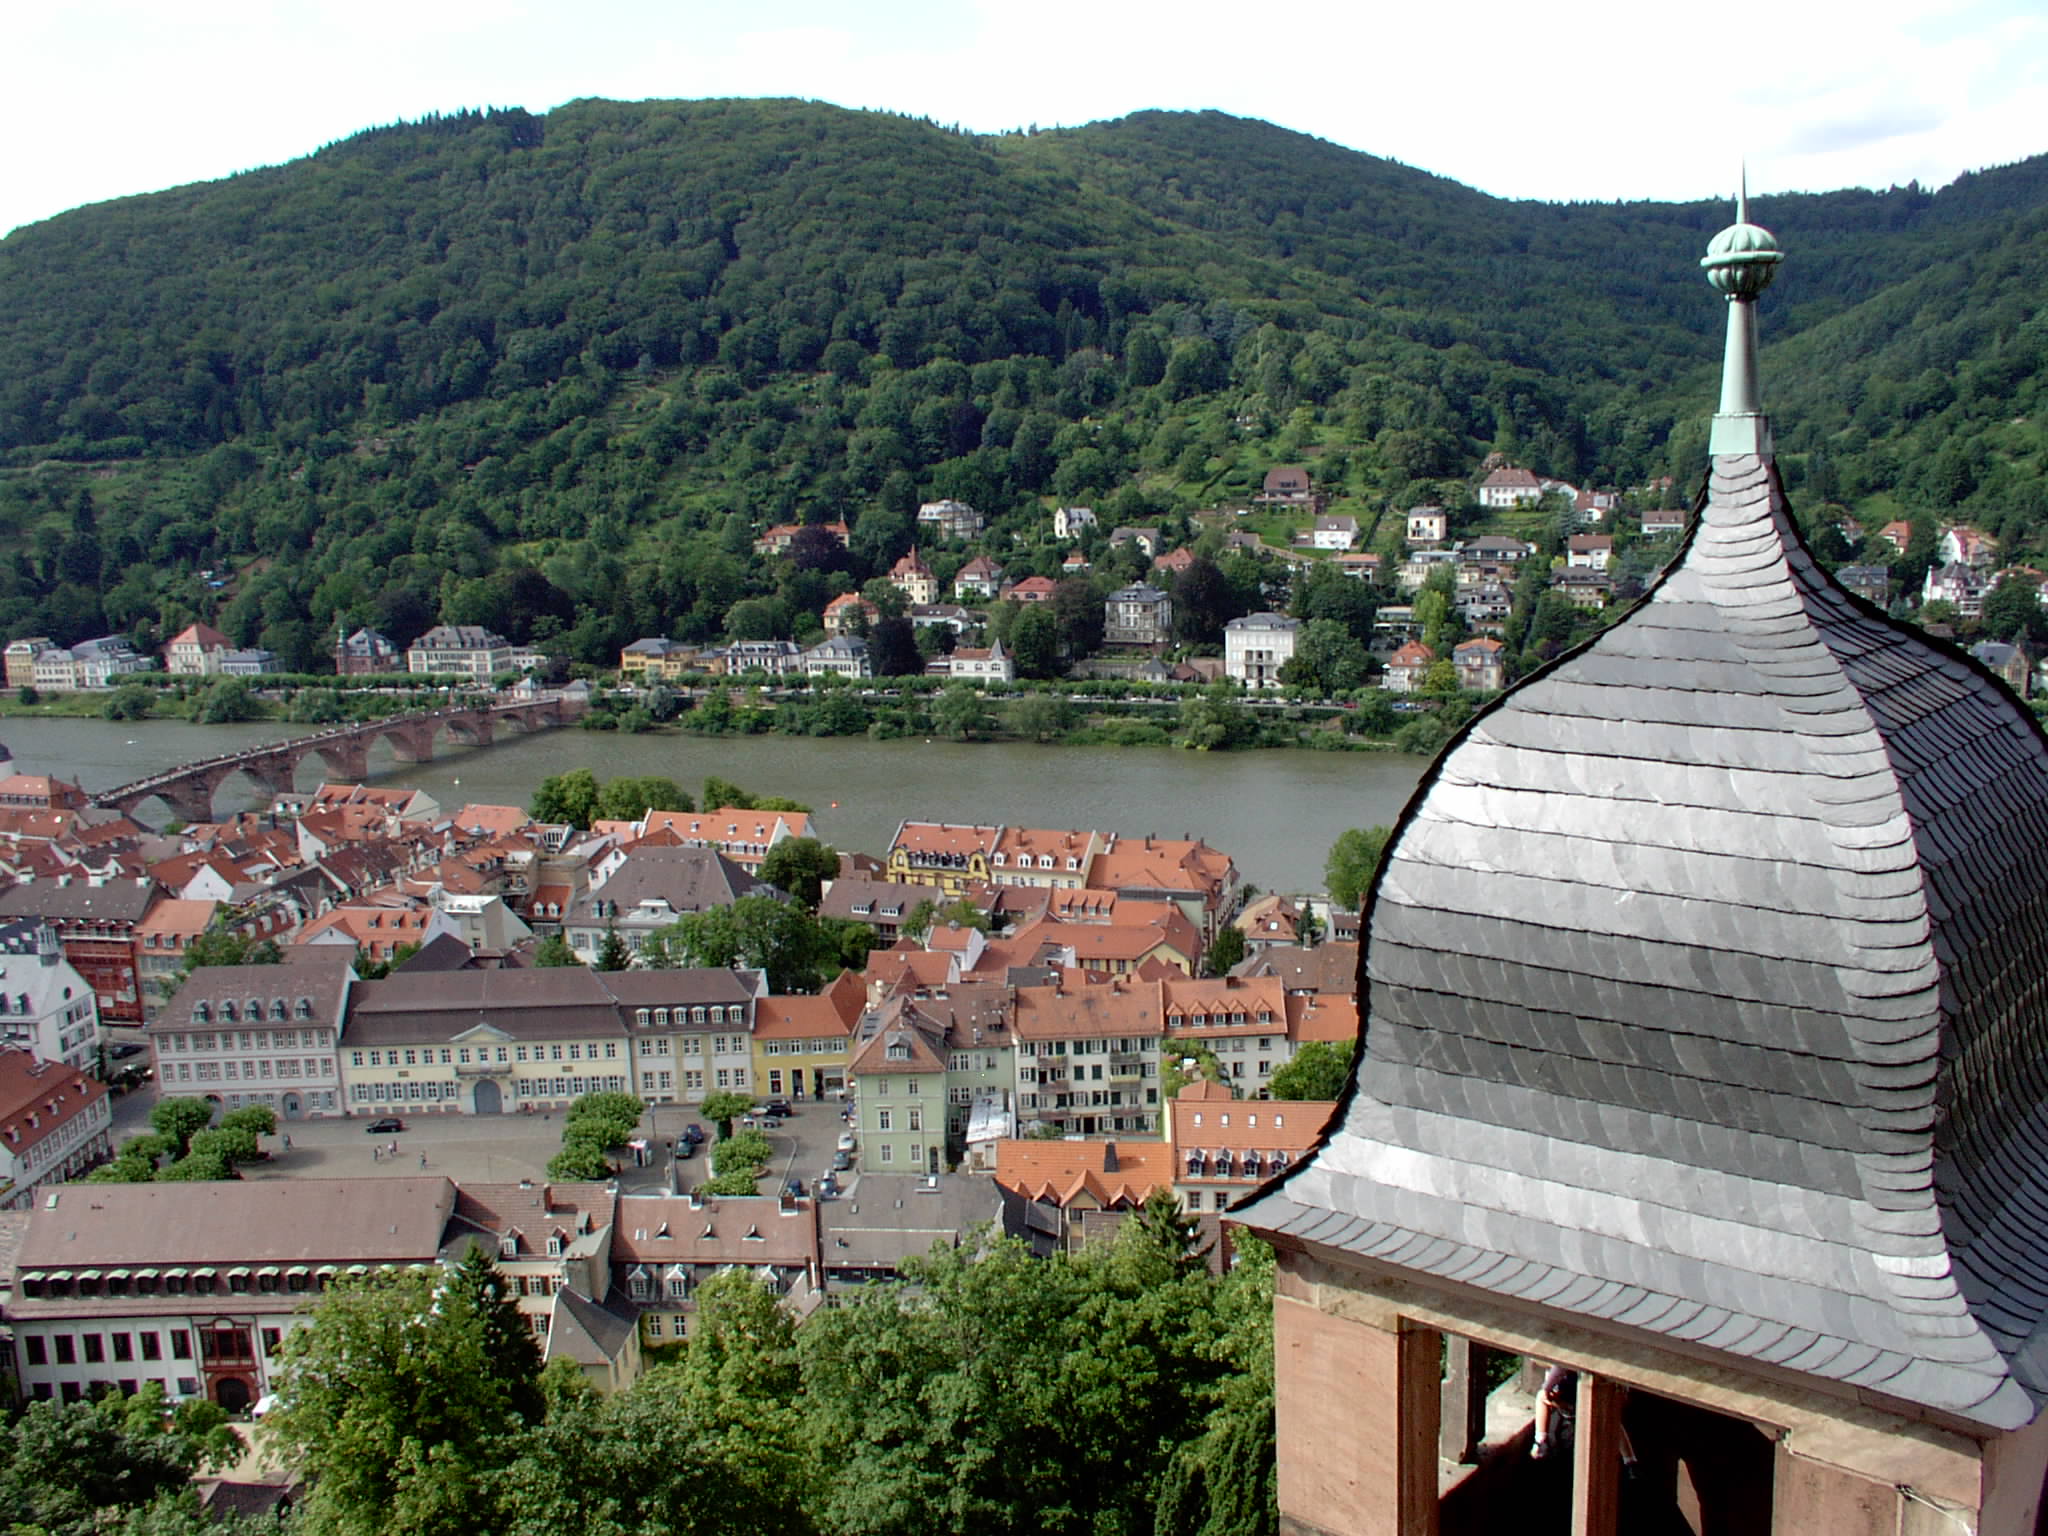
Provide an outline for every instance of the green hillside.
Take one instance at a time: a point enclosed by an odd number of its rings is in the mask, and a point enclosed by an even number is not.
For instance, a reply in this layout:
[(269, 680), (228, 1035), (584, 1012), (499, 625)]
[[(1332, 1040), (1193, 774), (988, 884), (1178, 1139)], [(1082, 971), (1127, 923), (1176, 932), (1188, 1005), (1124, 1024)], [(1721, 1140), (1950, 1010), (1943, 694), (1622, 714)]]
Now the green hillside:
[[(1696, 264), (1726, 205), (1516, 203), (1267, 125), (1213, 114), (1144, 113), (1079, 129), (978, 139), (902, 118), (792, 102), (584, 103), (550, 113), (476, 112), (368, 132), (283, 167), (75, 211), (0, 240), (0, 531), (16, 554), (0, 571), (0, 627), (67, 638), (118, 627), (149, 640), (198, 616), (311, 667), (338, 623), (376, 622), (402, 642), (437, 619), (486, 623), (596, 662), (637, 634), (718, 635), (746, 599), (750, 624), (799, 633), (828, 596), (880, 571), (907, 545), (917, 501), (952, 494), (986, 509), (1012, 568), (1056, 571), (1057, 553), (1037, 544), (1049, 499), (1097, 504), (1107, 522), (1165, 521), (1253, 488), (1270, 463), (1304, 459), (1368, 523), (1383, 505), (1460, 490), (1490, 449), (1551, 474), (1618, 486), (1698, 472), (1722, 321)], [(1947, 187), (1758, 200), (1793, 259), (1765, 307), (1769, 390), (1801, 498), (1970, 517), (2036, 553), (2047, 521), (2037, 423), (2048, 162), (2033, 160)], [(851, 568), (791, 572), (755, 560), (750, 535), (772, 521), (852, 523)]]

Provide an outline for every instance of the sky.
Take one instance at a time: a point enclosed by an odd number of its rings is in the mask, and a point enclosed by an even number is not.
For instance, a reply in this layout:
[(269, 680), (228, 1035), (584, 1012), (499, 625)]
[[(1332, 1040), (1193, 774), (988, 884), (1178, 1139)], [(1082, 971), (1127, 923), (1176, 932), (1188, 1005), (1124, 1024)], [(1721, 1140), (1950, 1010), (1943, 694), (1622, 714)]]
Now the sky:
[(1158, 0), (787, 0), (759, 7), (691, 0), (213, 0), (57, 0), (0, 11), (0, 56), (11, 59), (0, 124), (10, 154), (0, 176), (0, 232), (88, 203), (284, 162), (370, 126), (468, 107), (521, 106), (540, 113), (567, 100), (779, 96), (898, 111), (985, 132), (1079, 124), (1147, 108), (1219, 108), (1426, 169), (1500, 196), (1554, 200), (1685, 199), (1729, 193), (1745, 160), (1753, 192), (1944, 184), (1959, 174), (2048, 151), (2048, 3), (2032, 0), (1777, 0), (1769, 6), (1674, 6), (1651, 0), (1438, 0), (1425, 4)]

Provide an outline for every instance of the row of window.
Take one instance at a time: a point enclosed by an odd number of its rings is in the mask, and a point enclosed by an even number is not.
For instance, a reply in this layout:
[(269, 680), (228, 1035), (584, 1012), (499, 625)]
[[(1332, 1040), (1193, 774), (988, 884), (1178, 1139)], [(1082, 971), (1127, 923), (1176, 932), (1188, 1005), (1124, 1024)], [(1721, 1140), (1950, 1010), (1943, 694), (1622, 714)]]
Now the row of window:
[[(34, 1366), (145, 1362), (158, 1362), (166, 1359), (193, 1360), (193, 1332), (180, 1327), (161, 1331), (155, 1330), (41, 1334), (29, 1332), (22, 1339), (26, 1364)], [(255, 1354), (249, 1330), (241, 1327), (210, 1327), (197, 1330), (201, 1358), (210, 1363), (254, 1362)], [(265, 1355), (275, 1352), (281, 1338), (281, 1328), (265, 1327), (261, 1331)]]
[(251, 1081), (308, 1077), (333, 1077), (335, 1072), (334, 1058), (304, 1058), (288, 1057), (275, 1060), (267, 1058), (256, 1061), (204, 1061), (196, 1063), (179, 1062), (165, 1070), (174, 1070), (177, 1081)]
[(843, 1054), (848, 1043), (842, 1037), (819, 1039), (789, 1040), (769, 1040), (762, 1043), (763, 1056), (817, 1054)]
[(636, 1023), (642, 1027), (667, 1027), (689, 1024), (742, 1024), (746, 1022), (746, 1013), (743, 1005), (709, 1005), (709, 1006), (638, 1008), (636, 1012)]
[(1020, 1054), (1025, 1057), (1050, 1056), (1132, 1055), (1157, 1050), (1161, 1041), (1158, 1036), (1106, 1037), (1040, 1042), (1028, 1041), (1020, 1042), (1018, 1048)]
[(333, 1047), (333, 1031), (310, 1028), (229, 1032), (187, 1032), (159, 1034), (155, 1037), (158, 1054), (171, 1054), (228, 1050), (273, 1052), (298, 1049), (320, 1050)]
[(458, 1065), (543, 1061), (618, 1059), (619, 1041), (593, 1041), (493, 1047), (467, 1047), (432, 1047), (356, 1050), (351, 1053), (354, 1067)]
[[(465, 1097), (466, 1085), (456, 1081), (416, 1079), (398, 1082), (353, 1082), (348, 1086), (351, 1103), (361, 1105), (407, 1102), (455, 1102)], [(597, 1091), (627, 1092), (629, 1083), (623, 1075), (513, 1079), (509, 1090), (513, 1098), (560, 1099)]]
[[(239, 1015), (252, 1023), (260, 1021), (265, 1017), (265, 1006), (260, 999), (250, 998), (244, 1006), (231, 999), (219, 1001), (218, 1017), (221, 1022), (236, 1022)], [(292, 1017), (307, 1019), (313, 1016), (314, 1010), (310, 998), (300, 997), (289, 1007), (283, 999), (271, 999), (268, 1010), (269, 1019), (280, 1022)], [(211, 1022), (215, 1018), (216, 1007), (210, 1000), (200, 1000), (193, 1005), (192, 1018), (201, 1023)]]
[(1254, 1016), (1239, 1010), (1230, 1012), (1181, 1014), (1169, 1011), (1166, 1023), (1168, 1029), (1242, 1026), (1251, 1022), (1269, 1026), (1275, 1021), (1271, 1009), (1260, 1008)]

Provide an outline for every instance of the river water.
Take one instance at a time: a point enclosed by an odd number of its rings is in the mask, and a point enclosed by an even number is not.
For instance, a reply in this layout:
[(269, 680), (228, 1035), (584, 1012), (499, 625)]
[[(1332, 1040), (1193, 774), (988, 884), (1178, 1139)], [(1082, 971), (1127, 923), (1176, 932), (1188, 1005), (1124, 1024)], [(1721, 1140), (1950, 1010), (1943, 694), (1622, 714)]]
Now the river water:
[[(1407, 755), (1273, 750), (1228, 753), (828, 738), (633, 736), (563, 729), (523, 738), (509, 733), (490, 749), (468, 750), (441, 740), (433, 763), (400, 766), (382, 742), (372, 749), (370, 782), (421, 788), (450, 809), (469, 802), (526, 805), (541, 778), (584, 766), (603, 779), (624, 775), (668, 775), (694, 795), (710, 774), (760, 793), (789, 796), (814, 807), (818, 835), (842, 849), (883, 855), (902, 819), (1096, 829), (1125, 836), (1198, 836), (1234, 857), (1245, 878), (1268, 890), (1319, 890), (1327, 848), (1345, 827), (1393, 823), (1420, 778), (1427, 760)], [(20, 717), (0, 721), (0, 734), (21, 772), (58, 774), (97, 792), (162, 769), (314, 729), (267, 723), (209, 727), (165, 720), (130, 723)], [(263, 807), (267, 796), (254, 782), (238, 776), (221, 786), (215, 813)], [(324, 771), (316, 755), (300, 764), (298, 788), (314, 788)], [(145, 805), (145, 820), (169, 814)]]

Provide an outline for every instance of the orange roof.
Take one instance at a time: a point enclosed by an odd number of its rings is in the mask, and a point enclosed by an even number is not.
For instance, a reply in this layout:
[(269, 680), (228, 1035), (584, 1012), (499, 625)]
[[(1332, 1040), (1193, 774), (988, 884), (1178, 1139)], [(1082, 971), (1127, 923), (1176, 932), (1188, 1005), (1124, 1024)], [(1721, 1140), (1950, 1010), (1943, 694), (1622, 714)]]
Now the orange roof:
[(528, 823), (529, 818), (524, 810), (516, 806), (481, 804), (472, 804), (461, 807), (452, 819), (455, 826), (463, 831), (476, 832), (502, 837), (517, 833)]
[(1410, 641), (1403, 645), (1390, 657), (1388, 665), (1406, 667), (1427, 665), (1436, 659), (1435, 653), (1427, 646), (1418, 641)]
[(1354, 1041), (1359, 1038), (1360, 1024), (1356, 1000), (1352, 995), (1336, 993), (1303, 993), (1288, 998), (1288, 1033), (1297, 1044), (1313, 1040), (1339, 1042)]
[(0, 1141), (23, 1165), (25, 1152), (108, 1094), (108, 1088), (61, 1064), (41, 1061), (25, 1050), (0, 1049)]
[(183, 643), (193, 643), (203, 648), (224, 648), (230, 644), (228, 636), (204, 623), (194, 623), (175, 635), (169, 643), (174, 646)]
[(792, 837), (810, 836), (809, 813), (786, 811), (757, 811), (720, 806), (693, 813), (650, 810), (646, 818), (644, 830), (648, 833), (670, 827), (690, 839), (765, 845), (773, 841), (780, 826)]
[(423, 903), (405, 906), (362, 903), (336, 907), (314, 919), (302, 928), (296, 942), (302, 945), (327, 932), (339, 931), (359, 945), (373, 942), (378, 944), (415, 942), (432, 916), (432, 909)]
[[(1282, 1032), (1287, 1027), (1286, 990), (1278, 977), (1231, 977), (1169, 980), (1165, 983), (1162, 1005), (1168, 1031), (1191, 1030), (1196, 1038), (1205, 1038), (1211, 1034)], [(1201, 1018), (1209, 1022), (1196, 1027), (1189, 1021)], [(1223, 1022), (1242, 1016), (1243, 1023)]]
[(1227, 1147), (1232, 1150), (1276, 1150), (1299, 1154), (1312, 1148), (1336, 1107), (1334, 1101), (1244, 1100), (1191, 1099), (1185, 1092), (1169, 1104), (1172, 1143), (1174, 1147)]
[(159, 934), (179, 935), (189, 937), (203, 933), (215, 915), (219, 904), (212, 900), (190, 900), (165, 897), (153, 904), (135, 929), (137, 936)]
[(1118, 1202), (1141, 1204), (1155, 1189), (1171, 1187), (1173, 1171), (1172, 1149), (1164, 1142), (1127, 1142), (1006, 1139), (997, 1143), (996, 1183), (1028, 1199), (1047, 1200), (1064, 1207), (1079, 1200), (1105, 1207)]
[(1232, 866), (1231, 858), (1198, 840), (1120, 838), (1098, 856), (1089, 876), (1089, 885), (1108, 889), (1136, 888), (1174, 890), (1206, 894), (1225, 883)]
[(1073, 989), (1065, 985), (1017, 988), (1015, 1002), (1015, 1027), (1018, 1039), (1055, 1039), (1101, 1036), (1158, 1036), (1163, 1028), (1159, 983), (1132, 982), (1121, 978)]
[(884, 950), (871, 951), (863, 975), (868, 981), (892, 990), (900, 988), (906, 981), (915, 986), (937, 987), (957, 978), (958, 957), (950, 952), (892, 948)]
[(1004, 826), (999, 831), (994, 843), (994, 852), (1001, 854), (1008, 867), (1026, 867), (1020, 861), (1027, 858), (1032, 861), (1029, 867), (1038, 868), (1037, 860), (1043, 856), (1054, 859), (1052, 869), (1067, 869), (1069, 858), (1078, 861), (1075, 867), (1084, 869), (1097, 838), (1093, 832)]
[(818, 995), (768, 995), (757, 1000), (753, 1035), (756, 1039), (819, 1038), (850, 1034), (865, 1004), (865, 990), (857, 973), (845, 969)]

